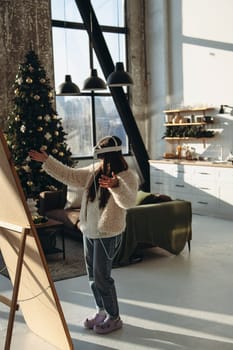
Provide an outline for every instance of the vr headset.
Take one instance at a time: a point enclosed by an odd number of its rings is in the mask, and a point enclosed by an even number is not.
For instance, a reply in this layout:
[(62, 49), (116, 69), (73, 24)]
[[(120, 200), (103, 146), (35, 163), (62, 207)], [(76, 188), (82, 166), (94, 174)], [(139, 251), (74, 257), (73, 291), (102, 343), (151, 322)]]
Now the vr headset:
[[(102, 138), (94, 148), (94, 158), (98, 158), (97, 157), (98, 154), (102, 154), (112, 152), (121, 151), (122, 149), (122, 147), (118, 145), (116, 139), (115, 140), (114, 136), (107, 136), (103, 138)], [(105, 140), (109, 140), (107, 139), (112, 139), (114, 141), (115, 145), (116, 146), (106, 147), (102, 147), (101, 149), (100, 143)]]

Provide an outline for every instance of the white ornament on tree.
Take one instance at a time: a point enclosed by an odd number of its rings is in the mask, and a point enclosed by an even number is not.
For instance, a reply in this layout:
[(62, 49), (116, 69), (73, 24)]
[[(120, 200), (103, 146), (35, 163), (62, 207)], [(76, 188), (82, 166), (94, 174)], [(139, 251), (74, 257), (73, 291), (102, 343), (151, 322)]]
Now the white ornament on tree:
[(37, 203), (37, 201), (32, 198), (28, 198), (27, 201), (28, 207), (32, 217), (34, 216), (38, 216), (39, 215), (38, 213), (38, 209), (36, 205)]

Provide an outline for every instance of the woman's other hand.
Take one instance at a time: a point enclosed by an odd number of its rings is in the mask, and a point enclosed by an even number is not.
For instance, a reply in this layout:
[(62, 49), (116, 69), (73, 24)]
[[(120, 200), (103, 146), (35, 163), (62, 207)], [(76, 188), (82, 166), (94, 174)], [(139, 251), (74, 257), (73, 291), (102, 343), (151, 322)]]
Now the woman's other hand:
[(100, 187), (105, 188), (113, 188), (118, 186), (119, 185), (119, 181), (117, 177), (114, 173), (113, 171), (112, 173), (112, 177), (104, 176), (106, 175), (101, 175), (101, 179), (100, 177), (99, 182)]
[(35, 150), (30, 150), (29, 153), (30, 158), (35, 161), (42, 162), (42, 163), (46, 161), (48, 157), (48, 154), (44, 151), (39, 152)]

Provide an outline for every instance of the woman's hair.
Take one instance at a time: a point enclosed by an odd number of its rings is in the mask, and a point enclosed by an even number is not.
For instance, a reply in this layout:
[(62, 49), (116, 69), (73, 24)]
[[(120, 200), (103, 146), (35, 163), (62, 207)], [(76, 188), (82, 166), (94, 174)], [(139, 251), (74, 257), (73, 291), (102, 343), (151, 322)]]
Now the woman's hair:
[[(91, 202), (95, 199), (96, 195), (96, 191), (99, 187), (98, 181), (102, 174), (111, 177), (113, 172), (116, 174), (120, 172), (128, 169), (128, 165), (123, 156), (121, 150), (104, 152), (104, 148), (108, 149), (106, 148), (112, 147), (118, 149), (122, 144), (120, 138), (116, 136), (110, 136), (104, 138), (99, 141), (96, 147), (99, 151), (99, 152), (103, 151), (103, 153), (97, 153), (98, 158), (103, 159), (103, 165), (102, 167), (96, 176), (95, 179), (89, 189), (88, 198)], [(104, 208), (109, 198), (110, 194), (109, 190), (106, 188), (100, 188), (100, 192), (99, 207)]]

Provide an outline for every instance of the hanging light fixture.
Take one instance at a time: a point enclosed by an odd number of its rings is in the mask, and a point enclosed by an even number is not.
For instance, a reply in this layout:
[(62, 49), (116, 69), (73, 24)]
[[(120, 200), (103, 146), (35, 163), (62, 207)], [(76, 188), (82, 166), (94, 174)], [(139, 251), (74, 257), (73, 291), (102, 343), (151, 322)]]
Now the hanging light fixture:
[(124, 66), (123, 62), (116, 62), (115, 68), (113, 72), (108, 76), (107, 81), (107, 85), (111, 87), (128, 86), (132, 85), (133, 83), (133, 81), (129, 73), (124, 70)]
[[(124, 66), (123, 62), (116, 62), (115, 68), (113, 72), (108, 76), (107, 81), (107, 85), (111, 87), (117, 87), (124, 86), (128, 86), (133, 84), (133, 82), (132, 78), (129, 73), (124, 70)], [(117, 22), (119, 28), (119, 0), (117, 0)], [(120, 58), (120, 34), (118, 34), (118, 50), (119, 60)]]
[(71, 75), (65, 75), (65, 82), (59, 85), (58, 90), (57, 96), (58, 95), (76, 95), (80, 94), (80, 90), (78, 86), (74, 83), (72, 81)]
[[(67, 74), (65, 76), (65, 82), (64, 82), (58, 86), (58, 90), (57, 94), (58, 96), (61, 95), (61, 96), (68, 95), (78, 95), (80, 94), (80, 90), (78, 86), (74, 83), (72, 81), (71, 75)], [(67, 51), (68, 53), (67, 47), (68, 49), (67, 40), (67, 36), (66, 19), (66, 15), (65, 0), (64, 1), (64, 22), (65, 40), (65, 46), (66, 64), (66, 70), (68, 73), (68, 64)]]
[(97, 70), (93, 68), (91, 70), (91, 76), (84, 81), (84, 85), (83, 90), (102, 90), (106, 89), (106, 85), (104, 81), (100, 78), (99, 78), (97, 74)]
[(93, 68), (93, 33), (92, 14), (92, 10), (90, 7), (90, 29), (89, 38), (90, 56), (90, 60), (91, 74), (84, 82), (83, 91), (106, 90), (105, 89), (107, 88), (105, 83), (102, 79), (98, 77), (97, 70)]

